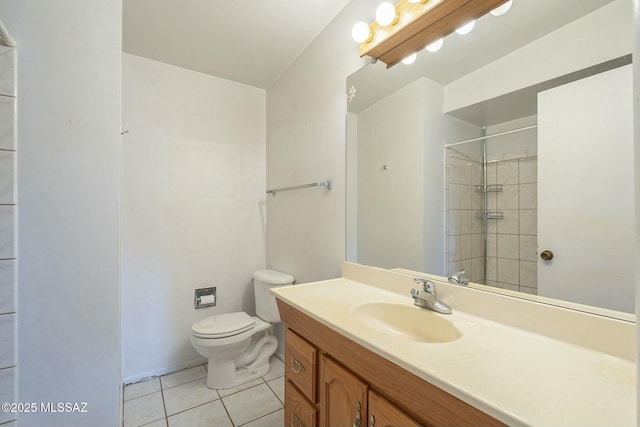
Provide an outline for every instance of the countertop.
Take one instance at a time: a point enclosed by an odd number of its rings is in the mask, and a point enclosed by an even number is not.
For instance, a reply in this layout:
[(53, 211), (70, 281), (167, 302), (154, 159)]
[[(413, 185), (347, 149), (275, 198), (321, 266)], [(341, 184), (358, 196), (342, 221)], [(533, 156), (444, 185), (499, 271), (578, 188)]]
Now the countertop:
[(374, 302), (413, 305), (411, 296), (346, 278), (330, 280), (274, 289), (273, 293), (280, 299), (318, 321), (405, 369), (503, 422), (513, 426), (635, 426), (636, 386), (635, 363), (628, 360), (467, 313), (453, 306), (453, 314), (444, 316), (463, 334), (461, 338), (447, 343), (427, 343), (402, 339), (381, 331), (357, 319), (351, 311), (355, 306)]

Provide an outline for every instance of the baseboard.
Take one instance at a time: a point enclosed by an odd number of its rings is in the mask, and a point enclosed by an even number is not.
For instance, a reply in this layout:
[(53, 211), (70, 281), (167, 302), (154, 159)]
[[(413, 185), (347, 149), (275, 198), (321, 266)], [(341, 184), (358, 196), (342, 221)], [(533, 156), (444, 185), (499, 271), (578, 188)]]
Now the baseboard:
[(139, 374), (128, 376), (123, 378), (123, 383), (125, 385), (139, 382), (150, 378), (162, 376), (182, 370), (191, 368), (196, 366), (205, 364), (207, 361), (207, 359), (202, 357), (193, 360), (172, 365), (166, 367), (144, 372)]

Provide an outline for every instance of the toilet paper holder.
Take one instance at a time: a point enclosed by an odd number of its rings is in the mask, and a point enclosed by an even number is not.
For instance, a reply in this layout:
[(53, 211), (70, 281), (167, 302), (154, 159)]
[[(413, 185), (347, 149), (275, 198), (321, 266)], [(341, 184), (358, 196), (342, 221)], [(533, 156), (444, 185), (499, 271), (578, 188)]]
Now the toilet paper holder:
[(199, 309), (214, 306), (216, 305), (216, 287), (209, 287), (203, 288), (195, 289), (194, 302), (194, 308)]

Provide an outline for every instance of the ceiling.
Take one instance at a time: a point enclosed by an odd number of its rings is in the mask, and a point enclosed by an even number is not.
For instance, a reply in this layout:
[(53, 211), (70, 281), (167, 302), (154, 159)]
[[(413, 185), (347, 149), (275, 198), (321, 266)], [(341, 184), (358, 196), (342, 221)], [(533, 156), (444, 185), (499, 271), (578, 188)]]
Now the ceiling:
[(123, 51), (128, 53), (261, 88), (268, 88), (350, 0), (280, 0), (276, 1), (258, 0), (123, 0)]

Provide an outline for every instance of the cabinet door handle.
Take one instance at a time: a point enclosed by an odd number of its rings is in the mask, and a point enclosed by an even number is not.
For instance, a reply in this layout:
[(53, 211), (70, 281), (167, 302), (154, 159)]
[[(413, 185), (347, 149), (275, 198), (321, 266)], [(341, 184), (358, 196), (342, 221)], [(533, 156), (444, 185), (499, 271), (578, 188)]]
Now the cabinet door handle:
[(360, 427), (362, 423), (361, 414), (361, 403), (359, 402), (357, 402), (356, 409), (356, 416), (353, 423), (353, 427)]
[(304, 427), (304, 425), (298, 417), (293, 413), (292, 414), (290, 426), (291, 427)]
[(290, 364), (290, 368), (293, 372), (297, 374), (301, 373), (305, 369), (301, 362), (294, 358), (291, 358)]
[(370, 418), (370, 422), (369, 427), (375, 427), (375, 419), (373, 415), (371, 415)]

